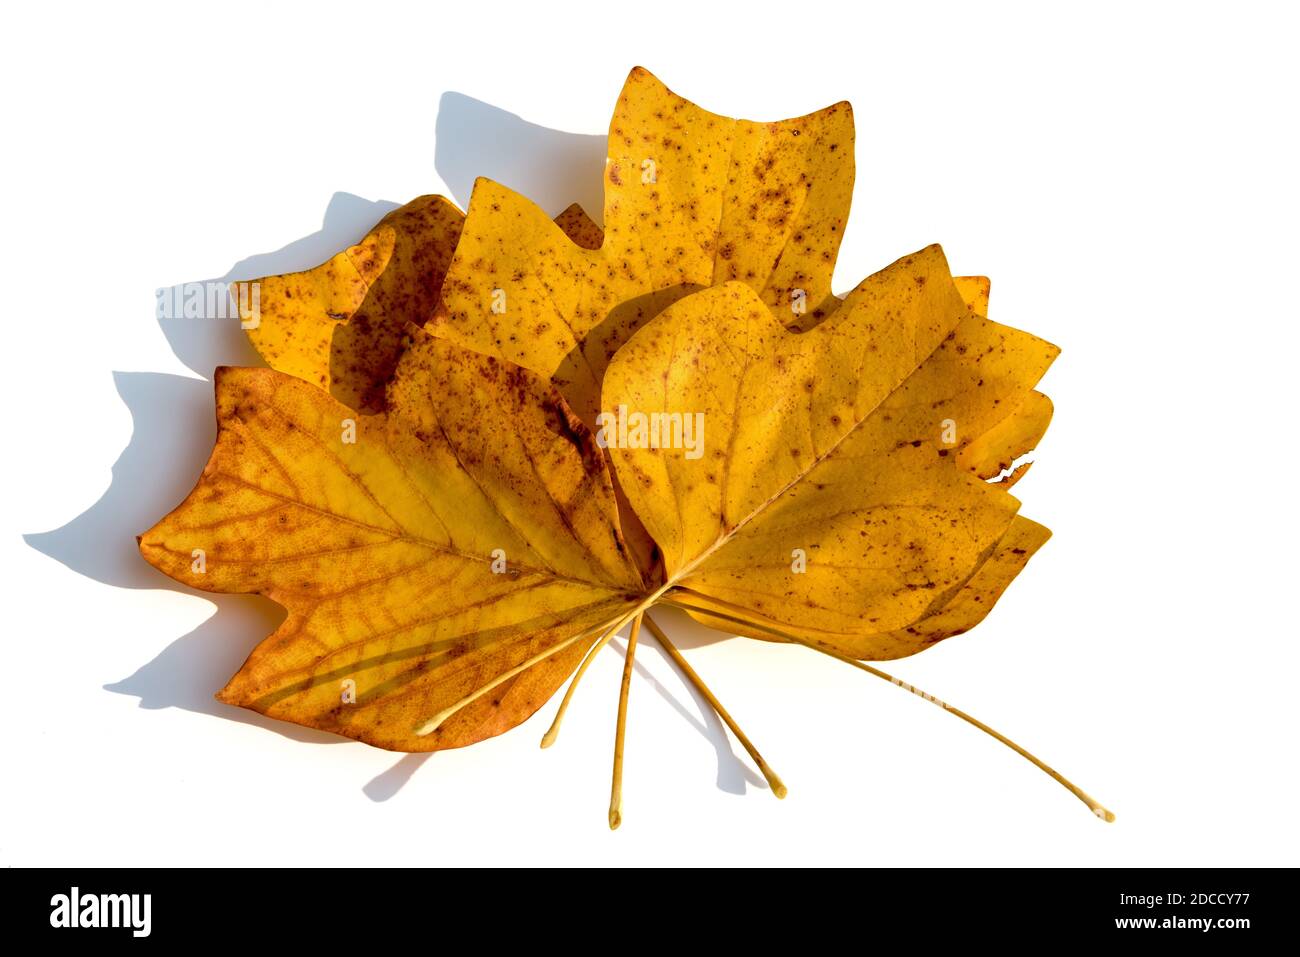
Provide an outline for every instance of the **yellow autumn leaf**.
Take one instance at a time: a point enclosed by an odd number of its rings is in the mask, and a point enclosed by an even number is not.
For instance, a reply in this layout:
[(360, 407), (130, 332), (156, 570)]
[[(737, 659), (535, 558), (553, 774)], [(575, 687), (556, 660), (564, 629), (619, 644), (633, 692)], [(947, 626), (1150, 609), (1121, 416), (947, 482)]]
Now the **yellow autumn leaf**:
[(789, 323), (815, 313), (824, 302), (832, 302), (831, 277), (849, 211), (854, 175), (852, 111), (844, 102), (803, 117), (766, 123), (730, 119), (708, 112), (673, 93), (645, 69), (634, 68), (622, 90), (608, 132), (603, 243), (592, 249), (568, 239), (535, 203), (486, 178), (476, 182), (462, 236), (449, 269), (445, 290), (447, 313), (435, 323), (436, 334), (478, 351), (501, 357), (551, 377), (576, 412), (590, 424), (598, 410), (602, 373), (618, 346), (644, 322), (690, 291), (735, 279), (748, 284), (771, 310)]
[[(993, 552), (1015, 516), (1018, 503), (1004, 490), (981, 481), (959, 466), (960, 438), (946, 443), (945, 422), (973, 435), (983, 434), (1032, 388), (1058, 350), (1043, 341), (973, 315), (956, 290), (939, 247), (930, 247), (865, 280), (829, 318), (807, 333), (790, 333), (747, 286), (734, 282), (690, 296), (651, 321), (618, 352), (605, 375), (604, 408), (639, 410), (646, 420), (685, 424), (694, 417), (703, 440), (695, 449), (621, 434), (609, 442), (626, 496), (665, 557), (666, 588), (723, 602), (854, 657), (881, 659), (912, 654), (923, 646), (904, 629), (948, 603)], [(607, 411), (605, 430), (624, 427), (619, 415)]]
[[(239, 298), (240, 317), (251, 342), (269, 366), (322, 387), (345, 404), (366, 414), (383, 410), (385, 384), (394, 371), (412, 328), (435, 322), (443, 310), (442, 287), (465, 217), (446, 197), (431, 195), (418, 198), (389, 213), (359, 242), (311, 270), (256, 279), (259, 296)], [(577, 244), (600, 244), (600, 229), (576, 203), (556, 217), (556, 225)]]
[[(1046, 528), (1017, 514), (995, 550), (952, 598), (929, 611), (927, 615), (898, 632), (879, 635), (874, 640), (901, 648), (913, 647), (919, 642), (925, 648), (943, 639), (964, 633), (983, 621), (998, 599), (1051, 534)], [(1031, 390), (1020, 405), (990, 429), (967, 442), (957, 451), (959, 465), (988, 480), (1009, 469), (1015, 460), (1034, 449), (1048, 426), (1052, 413), (1052, 403), (1044, 394)], [(693, 618), (713, 628), (761, 639), (771, 638), (771, 628), (781, 624), (722, 602), (715, 602), (702, 595), (692, 595), (695, 608), (687, 610)], [(968, 307), (981, 317), (988, 315), (990, 283), (986, 277), (953, 277), (953, 282)], [(1025, 462), (997, 482), (1007, 489), (1022, 477), (1032, 463)], [(717, 615), (704, 612), (706, 608), (716, 609)]]
[[(386, 413), (361, 417), (317, 388), (270, 369), (221, 369), (216, 379), (219, 438), (201, 481), (184, 503), (140, 539), (143, 557), (178, 581), (213, 592), (260, 592), (289, 611), (283, 626), (259, 646), (219, 697), (275, 717), (343, 734), (386, 748), (415, 751), (461, 746), (501, 732), (534, 713), (601, 631), (634, 605), (642, 585), (622, 546), (605, 456), (548, 385), (533, 374), (420, 334), (397, 369)], [(414, 729), (438, 710), (505, 676), (505, 680), (432, 733), (421, 738)]]
[(438, 309), (443, 279), (463, 223), (463, 214), (443, 196), (423, 196), (387, 214), (361, 241), (311, 270), (255, 280), (259, 293), (254, 310), (250, 296), (240, 302), (241, 318), (249, 339), (269, 366), (322, 387), (351, 408), (364, 412), (380, 411), (383, 404), (383, 385), (395, 368), (411, 324), (423, 325)]

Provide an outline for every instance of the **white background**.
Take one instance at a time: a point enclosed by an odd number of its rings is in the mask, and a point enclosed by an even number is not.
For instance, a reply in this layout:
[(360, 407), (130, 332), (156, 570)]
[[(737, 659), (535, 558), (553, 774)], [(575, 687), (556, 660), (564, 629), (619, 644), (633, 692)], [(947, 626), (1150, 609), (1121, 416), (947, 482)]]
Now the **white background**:
[[(1297, 19), (1282, 5), (1037, 5), (657, 2), (566, 6), (318, 4), (297, 12), (262, 4), (124, 10), (23, 5), (5, 14), (3, 182), (5, 291), (3, 390), (0, 865), (143, 864), (1298, 864), (1295, 680), (1297, 361)], [(856, 198), (836, 277), (839, 292), (903, 254), (939, 240), (956, 272), (993, 276), (992, 317), (1055, 341), (1065, 350), (1045, 381), (1057, 418), (1017, 496), (1055, 534), (982, 627), (891, 669), (1009, 734), (1112, 807), (1119, 821), (1108, 826), (1035, 768), (975, 730), (885, 683), (802, 649), (711, 637), (672, 615), (689, 656), (791, 787), (778, 803), (649, 641), (632, 689), (622, 830), (605, 823), (620, 655), (607, 650), (585, 680), (556, 748), (536, 746), (555, 704), (507, 735), (462, 751), (408, 758), (262, 719), (210, 699), (278, 616), (263, 599), (184, 592), (140, 561), (133, 540), (189, 490), (211, 446), (213, 365), (255, 361), (231, 325), (156, 322), (153, 290), (177, 283), (309, 267), (357, 239), (390, 204), (441, 191), (464, 205), (473, 174), (497, 177), (555, 212), (576, 197), (598, 212), (604, 129), (624, 75), (639, 63), (700, 105), (728, 115), (775, 120), (850, 98), (858, 121)]]

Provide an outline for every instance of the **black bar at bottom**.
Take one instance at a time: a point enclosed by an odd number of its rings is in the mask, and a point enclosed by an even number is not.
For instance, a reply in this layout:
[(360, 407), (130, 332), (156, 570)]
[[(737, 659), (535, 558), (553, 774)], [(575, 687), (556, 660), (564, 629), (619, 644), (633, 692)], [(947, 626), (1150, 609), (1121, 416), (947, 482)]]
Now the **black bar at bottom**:
[(414, 938), (437, 950), (487, 930), (495, 948), (514, 936), (561, 948), (585, 939), (599, 926), (613, 923), (643, 945), (645, 932), (698, 945), (697, 930), (735, 945), (746, 939), (772, 944), (790, 935), (819, 951), (812, 941), (850, 935), (864, 948), (898, 936), (921, 948), (938, 944), (1084, 942), (1101, 938), (1184, 945), (1202, 940), (1232, 947), (1262, 933), (1270, 940), (1290, 937), (1292, 915), (1284, 913), (1296, 878), (1291, 869), (799, 870), (760, 872), (657, 871), (653, 876), (627, 871), (594, 880), (577, 868), (562, 874), (459, 873), (441, 870), (339, 869), (41, 869), (1, 871), (0, 919), (8, 937), (47, 936), (91, 945), (165, 943), (256, 942), (258, 953), (277, 943), (338, 948), (350, 939), (366, 950)]

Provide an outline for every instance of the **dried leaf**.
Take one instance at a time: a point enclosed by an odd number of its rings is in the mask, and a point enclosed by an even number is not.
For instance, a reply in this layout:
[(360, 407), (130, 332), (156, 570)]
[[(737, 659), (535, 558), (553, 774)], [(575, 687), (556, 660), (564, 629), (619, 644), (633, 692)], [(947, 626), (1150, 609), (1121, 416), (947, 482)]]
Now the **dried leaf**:
[[(270, 369), (221, 369), (217, 376), (218, 441), (201, 480), (188, 499), (140, 540), (144, 557), (174, 579), (208, 591), (261, 593), (289, 609), (288, 619), (256, 651), (219, 697), (224, 701), (392, 749), (416, 751), (462, 746), (506, 730), (531, 715), (552, 694), (605, 624), (633, 605), (641, 583), (622, 546), (609, 476), (602, 452), (548, 384), (528, 372), (422, 335), (398, 367), (387, 413), (361, 418), (320, 390)], [(561, 649), (462, 710), (430, 736), (413, 733), (428, 716), (546, 651)]]
[(383, 409), (384, 384), (394, 371), (411, 324), (423, 325), (437, 312), (444, 277), (463, 223), (463, 214), (443, 196), (423, 196), (388, 214), (358, 243), (311, 270), (259, 279), (258, 314), (254, 316), (250, 300), (241, 303), (241, 314), (250, 340), (269, 366), (322, 387), (350, 407), (366, 413)]
[(605, 179), (604, 242), (595, 249), (568, 240), (533, 202), (486, 178), (476, 182), (465, 226), (446, 284), (447, 317), (436, 328), (438, 335), (552, 377), (573, 408), (590, 424), (598, 410), (602, 372), (619, 345), (648, 319), (688, 292), (729, 280), (745, 281), (784, 322), (802, 318), (831, 297), (831, 276), (849, 210), (854, 175), (852, 111), (846, 102), (803, 117), (768, 124), (729, 119), (706, 111), (675, 94), (643, 68), (635, 68), (628, 77), (611, 122)]
[[(444, 310), (441, 297), (444, 278), (464, 222), (464, 214), (443, 196), (422, 196), (387, 214), (360, 242), (310, 270), (252, 280), (260, 286), (255, 310), (251, 296), (239, 300), (241, 318), (251, 342), (270, 367), (320, 386), (350, 407), (367, 414), (383, 410), (385, 385), (394, 371), (412, 328), (435, 322)], [(600, 229), (576, 203), (556, 217), (557, 226), (576, 243), (600, 245)]]
[[(1027, 394), (1058, 351), (1046, 342), (975, 316), (959, 296), (939, 247), (930, 247), (865, 280), (828, 319), (806, 334), (787, 331), (748, 287), (734, 282), (684, 299), (647, 324), (616, 355), (605, 376), (604, 406), (672, 417), (703, 416), (707, 444), (695, 458), (682, 448), (631, 447), (620, 439), (612, 453), (629, 501), (664, 555), (668, 584), (719, 601), (855, 657), (887, 659), (921, 651), (923, 635), (905, 629), (946, 605), (996, 549), (1019, 505), (1005, 490), (978, 480), (959, 466), (960, 434), (982, 435)], [(800, 552), (807, 559), (804, 572), (791, 567)]]

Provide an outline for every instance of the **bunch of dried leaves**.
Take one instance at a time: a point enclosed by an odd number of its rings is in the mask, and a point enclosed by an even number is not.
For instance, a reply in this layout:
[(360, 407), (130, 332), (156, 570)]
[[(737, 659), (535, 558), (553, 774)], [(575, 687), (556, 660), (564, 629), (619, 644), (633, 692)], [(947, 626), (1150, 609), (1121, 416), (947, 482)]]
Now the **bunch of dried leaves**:
[[(286, 622), (261, 643), (217, 697), (271, 716), (406, 752), (466, 746), (521, 724), (574, 675), (543, 745), (553, 742), (567, 703), (592, 656), (630, 623), (619, 711), (610, 825), (619, 824), (623, 729), (633, 657), (643, 624), (712, 704), (782, 797), (786, 788), (647, 612), (669, 604), (728, 634), (797, 643), (894, 681), (862, 661), (905, 657), (977, 625), (1050, 533), (1019, 514), (1009, 489), (1025, 472), (1007, 467), (1040, 440), (1052, 406), (1034, 387), (1059, 350), (1041, 339), (987, 319), (988, 279), (952, 276), (938, 245), (906, 256), (837, 298), (830, 284), (854, 185), (854, 127), (847, 102), (783, 122), (735, 121), (695, 107), (638, 67), (627, 78), (609, 128), (603, 230), (575, 205), (552, 219), (529, 200), (490, 180), (477, 181), (467, 215), (442, 196), (420, 197), (388, 215), (362, 240), (311, 271), (264, 278), (249, 336), (269, 367), (216, 370), (217, 445), (193, 493), (139, 541), (144, 558), (171, 577), (203, 590), (263, 594), (288, 609)], [(930, 698), (1033, 760), (1107, 820), (1110, 812), (1020, 748), (958, 710)], [(682, 430), (704, 423), (693, 447), (683, 447)], [(648, 422), (678, 441), (654, 441)]]

